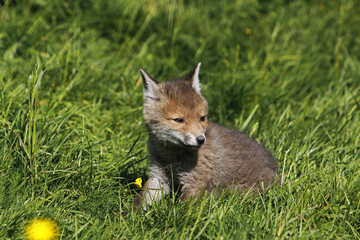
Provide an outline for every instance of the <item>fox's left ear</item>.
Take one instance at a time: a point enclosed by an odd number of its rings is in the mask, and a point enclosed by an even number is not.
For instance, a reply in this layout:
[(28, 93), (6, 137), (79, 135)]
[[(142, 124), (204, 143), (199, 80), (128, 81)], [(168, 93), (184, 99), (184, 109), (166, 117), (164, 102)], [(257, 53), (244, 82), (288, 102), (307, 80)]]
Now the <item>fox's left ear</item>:
[(199, 94), (200, 94), (201, 86), (199, 80), (199, 72), (201, 64), (201, 62), (199, 62), (196, 66), (185, 78), (185, 80), (191, 82), (193, 89)]
[(140, 72), (142, 76), (143, 84), (143, 88), (144, 100), (146, 101), (153, 100), (157, 99), (157, 95), (160, 91), (158, 85), (157, 87), (158, 82), (149, 75), (145, 70), (141, 69), (140, 68)]

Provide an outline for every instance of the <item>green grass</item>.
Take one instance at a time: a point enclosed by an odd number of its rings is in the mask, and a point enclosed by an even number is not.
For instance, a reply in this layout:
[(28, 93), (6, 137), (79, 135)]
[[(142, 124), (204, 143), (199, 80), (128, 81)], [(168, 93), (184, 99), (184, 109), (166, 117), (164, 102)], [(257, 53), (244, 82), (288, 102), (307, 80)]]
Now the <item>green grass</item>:
[[(0, 239), (24, 239), (23, 228), (29, 220), (39, 217), (51, 217), (60, 225), (61, 239), (308, 239), (360, 239), (360, 4), (357, 0), (327, 1), (235, 1), (88, 1), (25, 1), (7, 0), (0, 9)], [(142, 89), (139, 68), (144, 68), (159, 81), (183, 76), (201, 60), (202, 66), (200, 73), (204, 96), (209, 100), (209, 120), (246, 132), (265, 145), (276, 157), (282, 184), (256, 196), (223, 195), (218, 197), (212, 195), (198, 202), (184, 202), (172, 197), (165, 198), (146, 212), (124, 215), (136, 195), (135, 178), (147, 176), (147, 136), (142, 115)]]

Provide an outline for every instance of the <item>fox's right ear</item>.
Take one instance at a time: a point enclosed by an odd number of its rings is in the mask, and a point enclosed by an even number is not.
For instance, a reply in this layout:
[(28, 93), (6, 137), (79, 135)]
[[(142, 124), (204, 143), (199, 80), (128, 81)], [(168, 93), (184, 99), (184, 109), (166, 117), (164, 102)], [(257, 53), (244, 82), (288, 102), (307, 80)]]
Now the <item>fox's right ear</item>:
[(192, 87), (197, 93), (201, 95), (200, 90), (201, 90), (201, 86), (199, 80), (199, 72), (201, 64), (201, 62), (199, 62), (193, 70), (185, 77), (185, 81), (189, 81), (191, 83)]
[(154, 100), (157, 98), (156, 95), (157, 92), (159, 92), (159, 87), (157, 86), (158, 82), (149, 75), (145, 70), (141, 69), (140, 70), (142, 76), (143, 84), (143, 89), (144, 99), (147, 100), (151, 99)]

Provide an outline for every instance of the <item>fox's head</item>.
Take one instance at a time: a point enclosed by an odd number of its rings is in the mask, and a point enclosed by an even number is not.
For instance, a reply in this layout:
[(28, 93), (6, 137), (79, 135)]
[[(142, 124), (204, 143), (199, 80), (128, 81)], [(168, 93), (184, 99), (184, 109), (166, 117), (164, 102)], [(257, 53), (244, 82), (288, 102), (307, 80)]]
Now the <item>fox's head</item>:
[(201, 63), (198, 63), (196, 67), (183, 79), (169, 82), (159, 82), (154, 79), (144, 70), (140, 69), (143, 81), (144, 107), (143, 111), (149, 132), (159, 140), (165, 142), (170, 142), (179, 146), (192, 147), (200, 147), (206, 140), (205, 134), (207, 123), (207, 117), (208, 109), (206, 100), (200, 94), (199, 72)]

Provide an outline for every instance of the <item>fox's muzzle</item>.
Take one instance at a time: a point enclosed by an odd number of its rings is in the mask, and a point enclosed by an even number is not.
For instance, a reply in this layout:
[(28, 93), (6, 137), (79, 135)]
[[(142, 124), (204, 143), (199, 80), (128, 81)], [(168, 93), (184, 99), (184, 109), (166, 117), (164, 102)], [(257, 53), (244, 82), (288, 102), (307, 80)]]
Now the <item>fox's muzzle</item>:
[(201, 144), (205, 143), (206, 139), (204, 135), (201, 135), (197, 137), (196, 140), (199, 145), (203, 145)]

